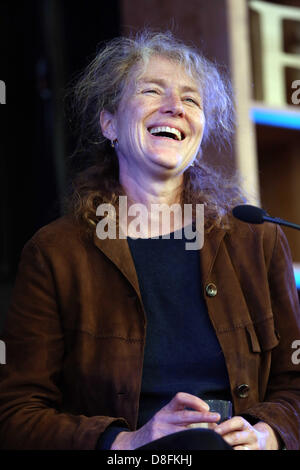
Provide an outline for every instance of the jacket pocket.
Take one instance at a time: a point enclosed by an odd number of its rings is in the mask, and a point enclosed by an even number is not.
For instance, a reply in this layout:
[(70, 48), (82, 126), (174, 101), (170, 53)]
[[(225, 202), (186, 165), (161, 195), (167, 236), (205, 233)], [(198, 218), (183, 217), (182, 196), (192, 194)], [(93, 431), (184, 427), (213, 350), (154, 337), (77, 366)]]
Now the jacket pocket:
[(279, 336), (275, 329), (274, 324), (274, 320), (272, 316), (269, 317), (258, 322), (252, 323), (247, 325), (246, 328), (249, 338), (251, 346), (252, 351), (255, 352), (269, 351), (276, 347), (279, 343)]

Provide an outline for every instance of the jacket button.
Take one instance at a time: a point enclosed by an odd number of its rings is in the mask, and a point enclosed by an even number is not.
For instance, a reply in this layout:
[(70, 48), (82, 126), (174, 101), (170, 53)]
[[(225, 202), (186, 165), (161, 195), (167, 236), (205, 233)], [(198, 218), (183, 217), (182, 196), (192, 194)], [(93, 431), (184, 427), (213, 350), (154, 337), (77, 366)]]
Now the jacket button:
[(208, 283), (206, 286), (205, 291), (206, 289), (206, 294), (210, 297), (215, 297), (217, 294), (217, 288), (215, 284), (213, 283)]
[(242, 384), (238, 386), (237, 385), (236, 391), (239, 398), (246, 398), (248, 397), (250, 388), (248, 384)]

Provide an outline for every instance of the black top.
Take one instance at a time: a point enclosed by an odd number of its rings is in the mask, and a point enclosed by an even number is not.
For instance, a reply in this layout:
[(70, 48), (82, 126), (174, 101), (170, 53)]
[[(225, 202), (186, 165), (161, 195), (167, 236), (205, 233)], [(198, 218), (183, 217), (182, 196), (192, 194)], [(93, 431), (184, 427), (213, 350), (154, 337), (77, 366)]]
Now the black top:
[(230, 386), (224, 357), (209, 317), (203, 295), (199, 250), (186, 250), (186, 241), (182, 230), (182, 239), (175, 239), (172, 232), (170, 239), (157, 238), (143, 239), (128, 239), (138, 276), (142, 299), (147, 317), (146, 341), (138, 423), (138, 428), (144, 424), (179, 391), (193, 394), (203, 398), (230, 399)]
[(138, 421), (138, 428), (144, 424), (178, 392), (186, 392), (204, 398), (230, 399), (230, 387), (225, 360), (213, 327), (209, 318), (203, 294), (200, 264), (201, 250), (186, 250), (186, 241), (183, 230), (182, 235), (180, 239), (174, 238), (174, 233), (170, 234), (170, 238), (133, 239), (128, 237), (128, 242), (136, 268), (142, 298), (147, 318), (146, 340)]

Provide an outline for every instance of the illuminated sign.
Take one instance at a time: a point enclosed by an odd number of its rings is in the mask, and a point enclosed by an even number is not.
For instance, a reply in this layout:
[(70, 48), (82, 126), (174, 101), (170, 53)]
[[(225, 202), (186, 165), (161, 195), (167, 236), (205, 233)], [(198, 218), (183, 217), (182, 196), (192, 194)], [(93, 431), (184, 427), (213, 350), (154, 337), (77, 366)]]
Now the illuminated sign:
[[(300, 54), (288, 53), (284, 51), (283, 25), (283, 20), (288, 20), (299, 21), (299, 29), (300, 27), (300, 8), (272, 4), (257, 0), (253, 0), (249, 2), (251, 10), (256, 11), (259, 16), (260, 31), (262, 60), (262, 78), (263, 100), (266, 105), (271, 106), (286, 106), (286, 100), (285, 68), (290, 67), (295, 69), (299, 69), (300, 76)], [(297, 85), (298, 80), (292, 83), (298, 90), (292, 92), (292, 100), (293, 104), (299, 104), (300, 100), (299, 86), (300, 82)]]

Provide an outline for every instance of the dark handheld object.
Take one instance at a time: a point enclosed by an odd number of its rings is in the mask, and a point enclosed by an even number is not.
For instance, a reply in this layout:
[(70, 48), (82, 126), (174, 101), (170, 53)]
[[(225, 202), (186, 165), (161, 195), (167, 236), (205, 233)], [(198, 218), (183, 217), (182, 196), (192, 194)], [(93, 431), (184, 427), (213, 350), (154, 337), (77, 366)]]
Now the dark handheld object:
[(269, 216), (266, 211), (258, 207), (250, 205), (245, 204), (237, 206), (232, 210), (232, 214), (238, 219), (245, 222), (250, 223), (257, 224), (261, 224), (265, 222), (271, 222), (277, 224), (282, 225), (300, 230), (300, 225), (295, 224), (279, 218), (274, 218)]
[(231, 401), (223, 400), (212, 399), (206, 400), (207, 399), (203, 400), (210, 406), (210, 412), (215, 412), (219, 413), (221, 417), (219, 422), (217, 423), (219, 424), (231, 418), (232, 418), (232, 403)]

